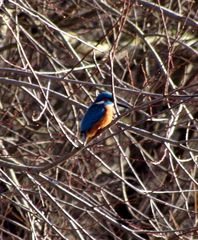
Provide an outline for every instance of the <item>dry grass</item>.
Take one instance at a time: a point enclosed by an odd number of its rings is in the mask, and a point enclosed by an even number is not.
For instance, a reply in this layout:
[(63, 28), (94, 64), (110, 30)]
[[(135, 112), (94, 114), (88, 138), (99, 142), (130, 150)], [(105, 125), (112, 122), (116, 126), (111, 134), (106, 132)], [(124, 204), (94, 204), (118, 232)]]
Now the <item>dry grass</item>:
[[(84, 0), (59, 1), (49, 0), (8, 0), (1, 5), (0, 73), (0, 190), (1, 194), (0, 239), (102, 239), (106, 240), (115, 239), (198, 239), (197, 219), (198, 205), (198, 149), (197, 145), (198, 137), (198, 11), (198, 4), (194, 1), (179, 0), (175, 1), (148, 1), (140, 0), (134, 1), (124, 0), (120, 1)], [(88, 145), (84, 146), (79, 137), (79, 123), (87, 107), (94, 99), (96, 94), (103, 90), (112, 91), (115, 97), (127, 102), (132, 107), (127, 110), (121, 110), (110, 127)]]

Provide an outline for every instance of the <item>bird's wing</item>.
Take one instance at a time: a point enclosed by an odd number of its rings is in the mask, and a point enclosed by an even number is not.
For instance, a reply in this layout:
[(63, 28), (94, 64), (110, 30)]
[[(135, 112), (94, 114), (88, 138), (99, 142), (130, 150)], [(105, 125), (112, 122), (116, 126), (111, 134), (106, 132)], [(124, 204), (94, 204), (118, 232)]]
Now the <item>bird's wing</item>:
[(102, 104), (93, 104), (87, 111), (85, 114), (84, 118), (82, 120), (80, 129), (81, 133), (85, 133), (97, 122), (104, 116), (105, 110), (104, 105)]

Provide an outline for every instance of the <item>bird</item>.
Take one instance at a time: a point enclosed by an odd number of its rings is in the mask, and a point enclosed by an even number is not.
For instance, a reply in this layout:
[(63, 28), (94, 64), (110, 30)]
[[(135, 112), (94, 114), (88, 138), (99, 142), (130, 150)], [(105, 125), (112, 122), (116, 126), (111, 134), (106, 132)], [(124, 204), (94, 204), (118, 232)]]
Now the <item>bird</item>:
[[(112, 93), (105, 91), (106, 92), (101, 92), (96, 98), (95, 100), (88, 109), (83, 117), (80, 125), (80, 129), (81, 135), (85, 141), (85, 143), (87, 143), (100, 134), (102, 130), (112, 122), (114, 113), (114, 101)], [(117, 102), (117, 105), (125, 108), (129, 107), (127, 105), (123, 103)]]

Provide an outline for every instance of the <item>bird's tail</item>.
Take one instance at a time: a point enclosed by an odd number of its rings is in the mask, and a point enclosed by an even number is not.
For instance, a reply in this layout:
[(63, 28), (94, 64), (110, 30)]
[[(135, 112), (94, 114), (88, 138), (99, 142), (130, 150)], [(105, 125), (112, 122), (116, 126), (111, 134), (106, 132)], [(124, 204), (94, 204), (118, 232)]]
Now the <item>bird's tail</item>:
[(81, 133), (81, 138), (85, 145), (91, 141), (93, 137), (89, 136), (89, 134), (87, 135), (86, 133), (82, 132)]

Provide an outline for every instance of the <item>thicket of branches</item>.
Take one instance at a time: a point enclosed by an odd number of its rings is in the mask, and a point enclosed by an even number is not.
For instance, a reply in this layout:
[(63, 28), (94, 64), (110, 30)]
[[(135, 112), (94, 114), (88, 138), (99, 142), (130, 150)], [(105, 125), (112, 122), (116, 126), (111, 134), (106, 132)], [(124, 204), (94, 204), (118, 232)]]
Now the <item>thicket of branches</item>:
[[(169, 1), (123, 0), (73, 0), (69, 1), (41, 0), (10, 0), (1, 2), (0, 55), (0, 207), (0, 239), (105, 239), (196, 239), (198, 235), (197, 223), (198, 219), (198, 146), (198, 90), (198, 5), (196, 1), (176, 0)], [(85, 111), (97, 94), (104, 90), (111, 91), (117, 100), (121, 99), (130, 105), (129, 110), (118, 109), (113, 122), (101, 135), (85, 146), (81, 140), (79, 132), (79, 124)]]

